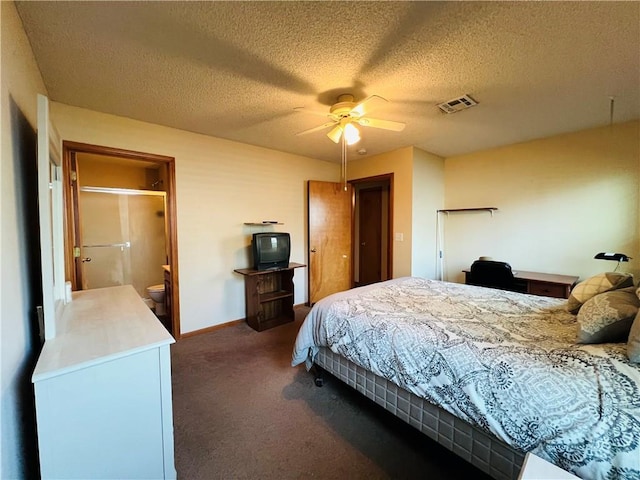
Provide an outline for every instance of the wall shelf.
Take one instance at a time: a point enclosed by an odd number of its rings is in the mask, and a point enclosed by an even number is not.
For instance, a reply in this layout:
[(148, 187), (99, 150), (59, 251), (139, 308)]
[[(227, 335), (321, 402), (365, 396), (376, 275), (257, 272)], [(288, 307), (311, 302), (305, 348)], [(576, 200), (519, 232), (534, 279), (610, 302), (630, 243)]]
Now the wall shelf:
[(486, 211), (490, 212), (493, 217), (493, 212), (499, 209), (496, 207), (475, 207), (473, 208), (469, 208), (447, 209), (440, 209), (436, 211), (439, 213), (448, 213), (446, 214), (452, 213), (471, 212), (482, 211)]
[(284, 225), (284, 223), (278, 222), (268, 222), (264, 221), (266, 222), (244, 222), (244, 225), (253, 226), (263, 226), (280, 225)]

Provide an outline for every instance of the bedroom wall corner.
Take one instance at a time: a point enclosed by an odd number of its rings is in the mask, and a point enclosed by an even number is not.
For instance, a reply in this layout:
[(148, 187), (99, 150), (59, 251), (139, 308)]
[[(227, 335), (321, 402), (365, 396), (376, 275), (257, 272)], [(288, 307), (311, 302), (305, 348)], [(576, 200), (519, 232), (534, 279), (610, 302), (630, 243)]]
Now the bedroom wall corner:
[(435, 155), (418, 148), (413, 148), (413, 163), (412, 236), (411, 275), (432, 279), (436, 279), (437, 269), (437, 210), (443, 208), (444, 200), (444, 158)]
[[(413, 225), (412, 213), (413, 167), (413, 147), (406, 147), (397, 150), (373, 156), (349, 161), (347, 172), (349, 180), (357, 179), (392, 173), (394, 174), (393, 222), (393, 278), (411, 275), (412, 263), (412, 241), (413, 235), (412, 231)], [(402, 233), (403, 240), (396, 240), (396, 235)]]
[(619, 269), (640, 276), (639, 167), (640, 147), (639, 120), (580, 131), (445, 159), (445, 204), (447, 208), (459, 208), (493, 206), (499, 209), (493, 216), (486, 212), (450, 215), (444, 223), (445, 239), (445, 279), (462, 282), (464, 277), (461, 271), (482, 255), (509, 262), (514, 269), (573, 275), (578, 275), (582, 279), (601, 272), (614, 270), (615, 262), (592, 259), (600, 251), (622, 252), (634, 257), (632, 261), (620, 265)]

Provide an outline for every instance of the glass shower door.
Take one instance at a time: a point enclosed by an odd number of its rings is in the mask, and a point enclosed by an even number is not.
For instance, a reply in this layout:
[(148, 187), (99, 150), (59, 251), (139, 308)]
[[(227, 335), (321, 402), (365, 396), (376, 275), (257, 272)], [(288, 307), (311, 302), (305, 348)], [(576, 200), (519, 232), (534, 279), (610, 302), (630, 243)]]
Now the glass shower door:
[(150, 285), (163, 283), (163, 274), (162, 265), (166, 264), (164, 204), (165, 199), (164, 192), (149, 192), (145, 191), (83, 187), (80, 192), (80, 196), (82, 245), (81, 250), (83, 289), (90, 289), (131, 284), (142, 297), (146, 297), (146, 288)]
[(86, 191), (80, 191), (80, 202), (82, 211), (81, 220), (81, 228), (83, 243), (81, 250), (83, 289), (90, 289), (131, 284), (131, 272), (130, 243), (128, 236), (128, 196), (105, 193)]

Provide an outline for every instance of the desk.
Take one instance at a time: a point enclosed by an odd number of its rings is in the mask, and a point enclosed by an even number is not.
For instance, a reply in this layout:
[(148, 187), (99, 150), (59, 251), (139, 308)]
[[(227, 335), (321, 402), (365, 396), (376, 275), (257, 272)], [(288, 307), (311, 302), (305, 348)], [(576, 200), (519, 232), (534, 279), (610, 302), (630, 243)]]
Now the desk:
[[(523, 291), (530, 294), (544, 296), (563, 298), (568, 298), (573, 287), (580, 277), (567, 275), (550, 274), (537, 272), (513, 270), (513, 272), (516, 282), (522, 282)], [(465, 283), (468, 283), (470, 270), (462, 270), (465, 274)]]

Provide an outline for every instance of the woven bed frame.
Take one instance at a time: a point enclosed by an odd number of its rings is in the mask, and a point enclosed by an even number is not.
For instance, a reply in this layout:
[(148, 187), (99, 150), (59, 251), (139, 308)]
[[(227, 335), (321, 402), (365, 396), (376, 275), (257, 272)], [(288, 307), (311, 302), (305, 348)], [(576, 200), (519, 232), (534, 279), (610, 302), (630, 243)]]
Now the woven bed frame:
[(500, 440), (408, 391), (336, 354), (322, 346), (314, 362), (323, 369), (381, 406), (393, 414), (497, 480), (517, 480), (525, 455), (517, 451)]

